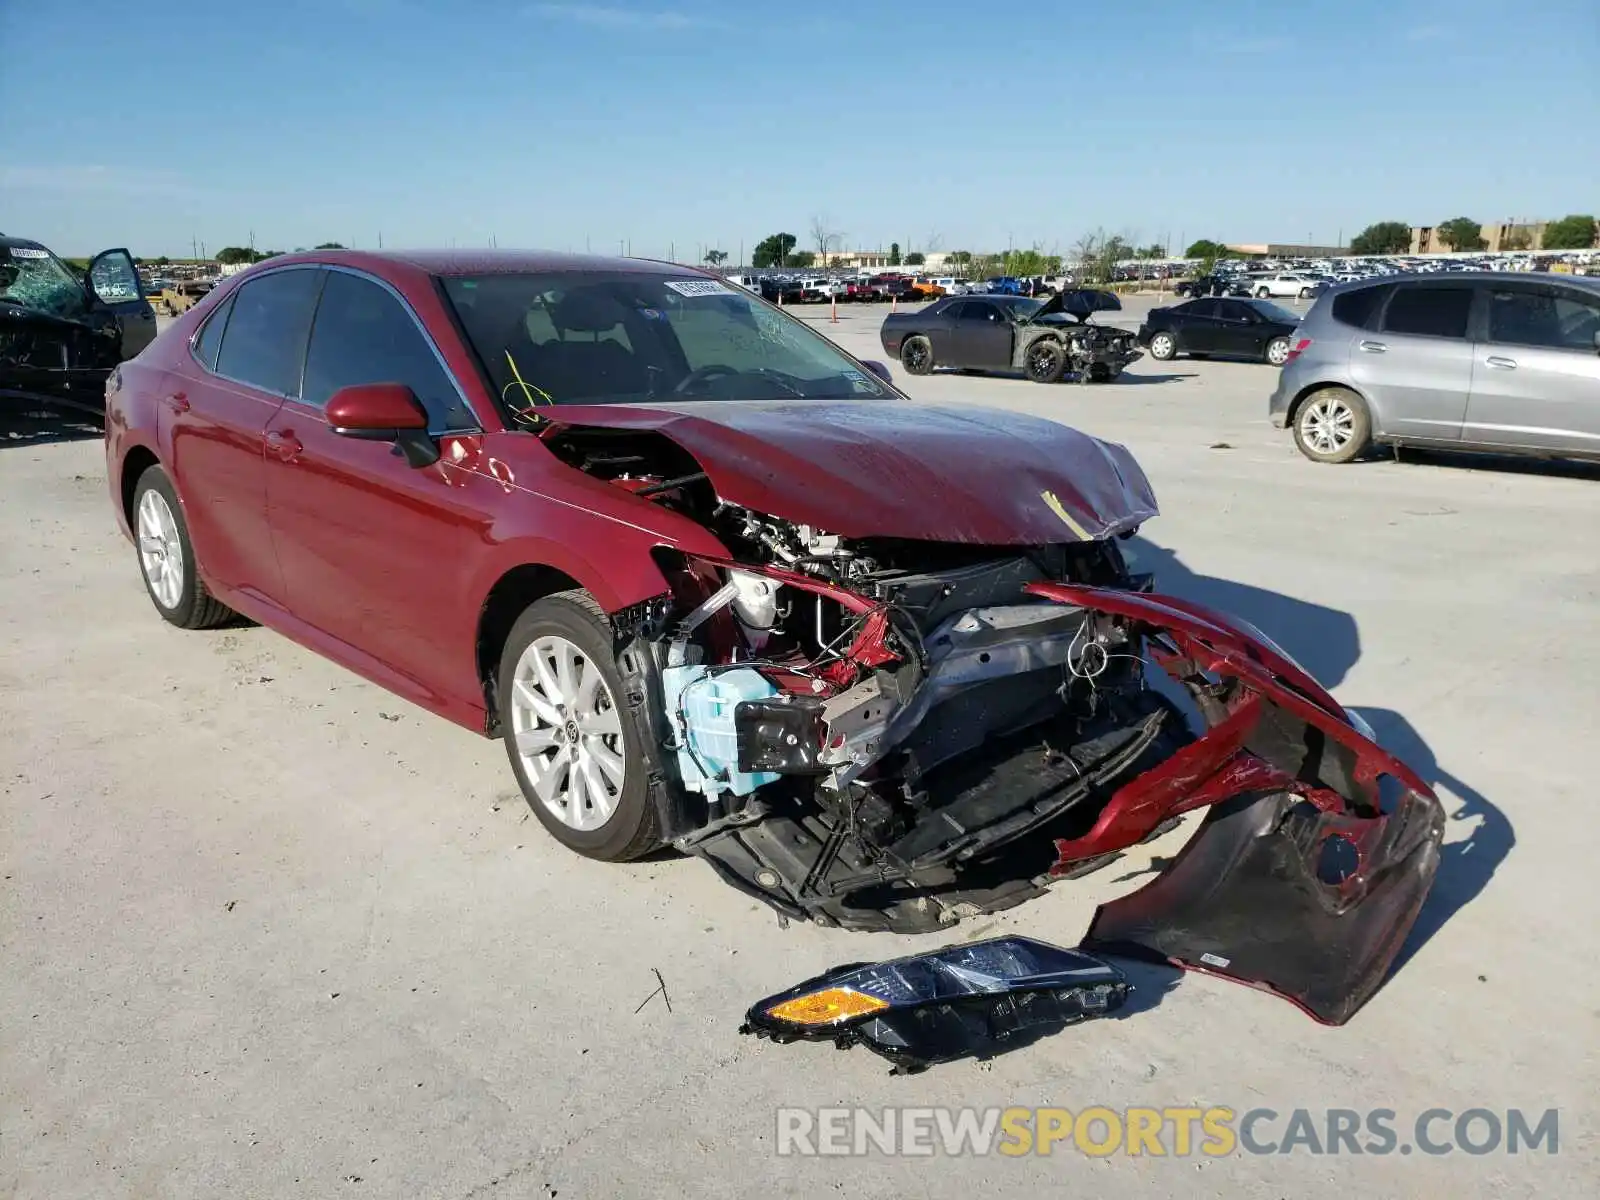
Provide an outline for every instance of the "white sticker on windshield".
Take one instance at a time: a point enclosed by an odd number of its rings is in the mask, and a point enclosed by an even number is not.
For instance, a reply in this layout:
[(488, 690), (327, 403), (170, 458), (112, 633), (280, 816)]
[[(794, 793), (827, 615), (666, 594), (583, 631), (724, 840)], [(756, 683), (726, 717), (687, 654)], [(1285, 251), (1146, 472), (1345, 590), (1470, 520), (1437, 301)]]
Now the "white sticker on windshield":
[(39, 259), (46, 259), (50, 257), (48, 252), (43, 250), (21, 247), (11, 247), (10, 251), (12, 258)]
[(712, 280), (667, 280), (664, 285), (681, 295), (688, 297), (697, 297), (734, 294), (734, 289), (720, 282)]

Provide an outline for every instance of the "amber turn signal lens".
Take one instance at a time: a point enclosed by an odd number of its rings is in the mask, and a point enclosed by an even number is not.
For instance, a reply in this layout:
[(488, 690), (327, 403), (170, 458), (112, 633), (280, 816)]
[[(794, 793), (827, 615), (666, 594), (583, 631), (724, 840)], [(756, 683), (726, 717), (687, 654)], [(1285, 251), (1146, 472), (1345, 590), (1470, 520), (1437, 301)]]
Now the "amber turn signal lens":
[(767, 1016), (796, 1024), (807, 1025), (829, 1024), (889, 1008), (887, 1001), (847, 988), (833, 987), (785, 1001), (767, 1010)]

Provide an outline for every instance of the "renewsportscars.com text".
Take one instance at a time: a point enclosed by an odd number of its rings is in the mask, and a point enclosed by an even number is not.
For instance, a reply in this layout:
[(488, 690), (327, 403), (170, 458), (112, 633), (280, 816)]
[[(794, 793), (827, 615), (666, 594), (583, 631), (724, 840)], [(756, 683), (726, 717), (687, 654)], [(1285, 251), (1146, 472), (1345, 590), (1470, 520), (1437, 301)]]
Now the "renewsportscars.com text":
[(890, 1155), (895, 1156), (1021, 1156), (1072, 1153), (1095, 1157), (1117, 1155), (1169, 1157), (1252, 1155), (1474, 1155), (1559, 1154), (1559, 1110), (1430, 1108), (1406, 1117), (1390, 1109), (1275, 1109), (1259, 1107), (1241, 1111), (1222, 1106), (1112, 1108), (1092, 1106), (1077, 1110), (1053, 1107), (963, 1108), (779, 1108), (776, 1115), (776, 1150), (779, 1155), (812, 1156)]

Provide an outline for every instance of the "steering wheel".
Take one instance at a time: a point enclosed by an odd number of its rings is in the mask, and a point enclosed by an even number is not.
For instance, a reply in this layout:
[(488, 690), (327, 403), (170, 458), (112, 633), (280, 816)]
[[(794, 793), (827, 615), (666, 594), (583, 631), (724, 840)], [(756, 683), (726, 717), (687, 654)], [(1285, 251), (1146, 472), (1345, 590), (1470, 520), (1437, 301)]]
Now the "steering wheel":
[(740, 371), (728, 365), (713, 363), (693, 370), (674, 387), (673, 394), (678, 395), (689, 394), (695, 385), (708, 382), (716, 378), (740, 375)]

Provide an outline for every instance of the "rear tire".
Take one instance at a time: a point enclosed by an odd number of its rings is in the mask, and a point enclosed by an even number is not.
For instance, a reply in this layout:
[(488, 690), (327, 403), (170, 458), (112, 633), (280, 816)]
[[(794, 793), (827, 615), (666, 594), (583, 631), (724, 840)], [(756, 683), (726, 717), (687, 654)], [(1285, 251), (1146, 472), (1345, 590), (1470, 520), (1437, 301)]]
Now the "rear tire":
[(145, 470), (136, 483), (130, 519), (143, 580), (151, 600), (164, 620), (180, 628), (192, 630), (211, 628), (236, 617), (233, 611), (212, 596), (202, 580), (182, 508), (168, 474), (157, 464)]
[(1270, 339), (1265, 349), (1265, 359), (1267, 363), (1276, 367), (1282, 367), (1287, 361), (1290, 347), (1288, 338), (1284, 337)]
[(617, 665), (618, 644), (610, 619), (586, 591), (576, 590), (551, 595), (528, 606), (513, 626), (502, 651), (497, 680), (497, 703), (508, 757), (527, 804), (556, 841), (584, 857), (605, 861), (630, 861), (661, 846), (659, 813), (651, 795), (649, 765), (643, 748), (646, 732), (628, 703)]
[(935, 365), (930, 339), (922, 335), (913, 335), (903, 342), (900, 356), (903, 368), (911, 375), (928, 375)]
[(1060, 342), (1050, 338), (1042, 338), (1027, 348), (1024, 355), (1024, 374), (1035, 383), (1048, 384), (1058, 382), (1063, 376), (1066, 365), (1066, 352)]
[(1362, 397), (1352, 390), (1340, 386), (1320, 390), (1307, 397), (1297, 412), (1294, 421), (1294, 435), (1297, 446), (1306, 457), (1316, 462), (1331, 464), (1349, 463), (1368, 449), (1371, 438), (1370, 414)]

